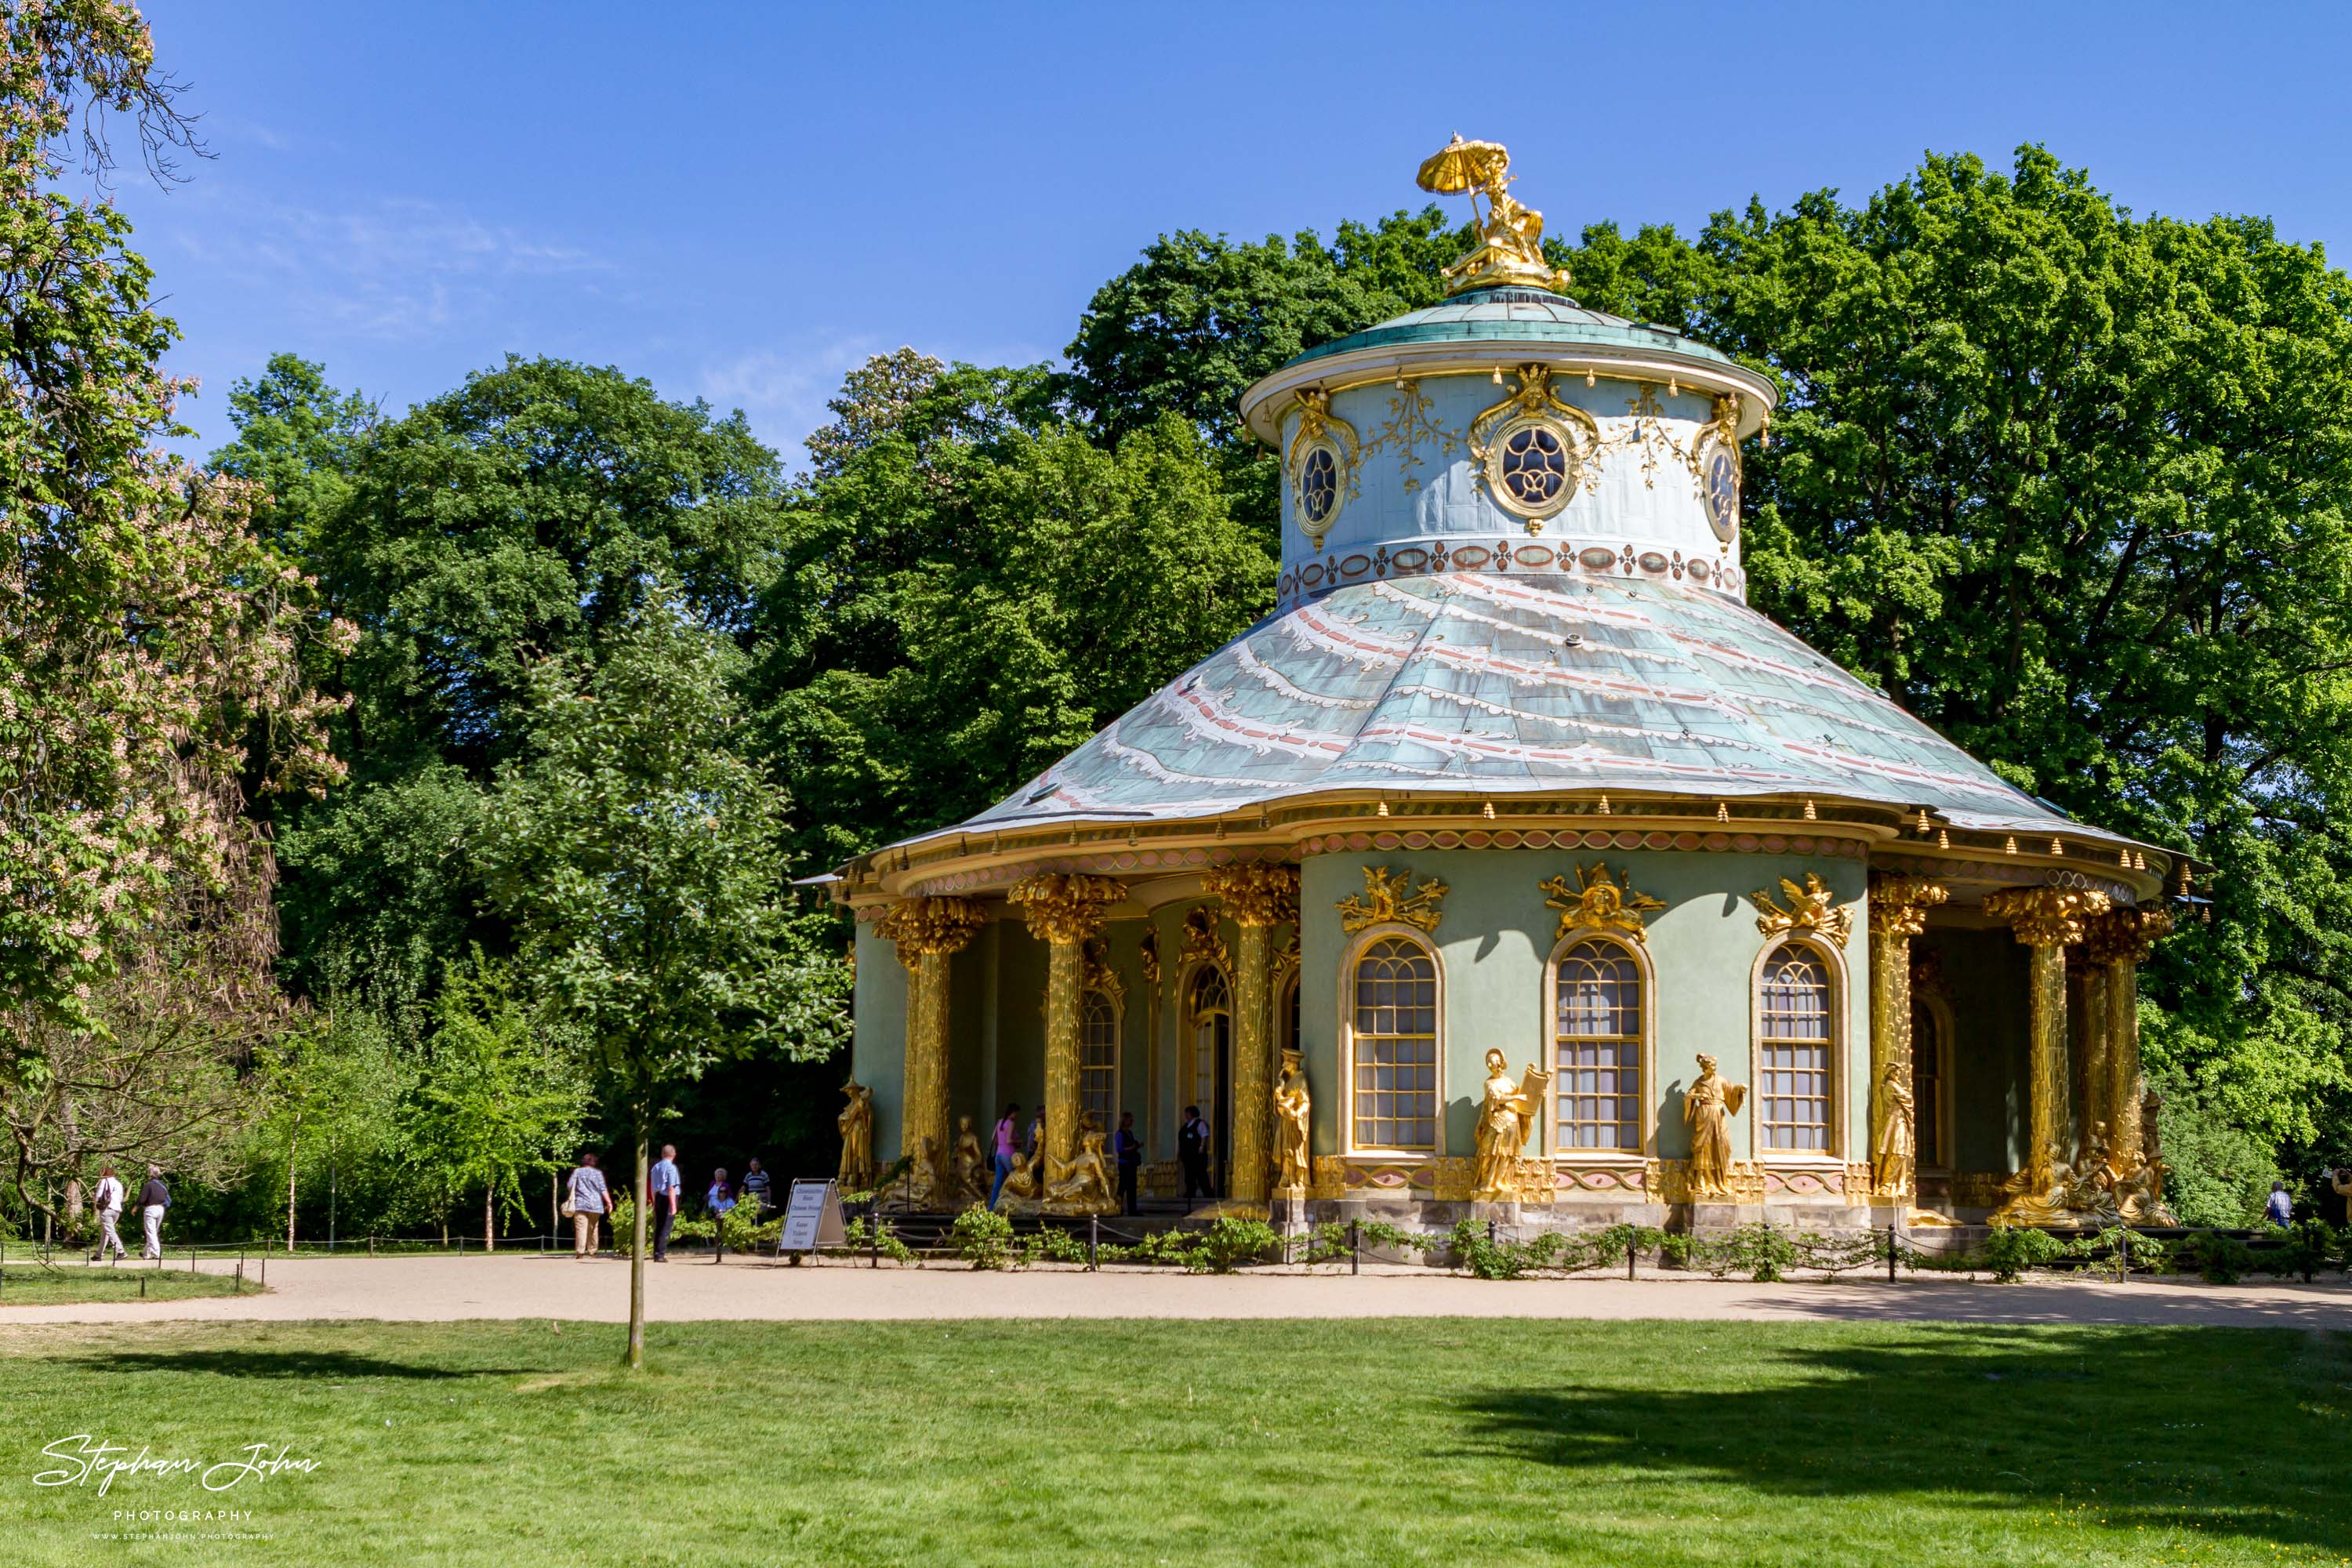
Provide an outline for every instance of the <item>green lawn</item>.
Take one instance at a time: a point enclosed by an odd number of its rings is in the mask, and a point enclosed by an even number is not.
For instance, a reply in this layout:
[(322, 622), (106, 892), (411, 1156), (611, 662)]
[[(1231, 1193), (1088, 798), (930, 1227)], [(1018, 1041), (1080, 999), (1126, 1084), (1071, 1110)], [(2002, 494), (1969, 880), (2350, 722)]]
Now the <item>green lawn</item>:
[(36, 1262), (9, 1261), (0, 1272), (0, 1325), (7, 1324), (11, 1307), (97, 1302), (109, 1303), (146, 1300), (170, 1300), (260, 1293), (257, 1279), (248, 1277), (241, 1292), (234, 1277), (177, 1269), (130, 1262), (111, 1266), (67, 1263), (47, 1268)]
[[(9, 1563), (855, 1564), (1613, 1563), (2340, 1563), (2352, 1541), (2352, 1334), (2270, 1331), (1385, 1321), (1369, 1322), (985, 1323), (656, 1326), (646, 1374), (616, 1371), (619, 1330), (574, 1324), (125, 1326), (0, 1330), (9, 1485), (0, 1486), (0, 1538)], [(264, 1442), (319, 1466), (208, 1495), (186, 1476), (126, 1478), (112, 1491), (31, 1486), (45, 1443), (76, 1433), (213, 1461)], [(100, 1542), (118, 1508), (249, 1508), (250, 1521), (147, 1528), (252, 1531), (268, 1541)]]

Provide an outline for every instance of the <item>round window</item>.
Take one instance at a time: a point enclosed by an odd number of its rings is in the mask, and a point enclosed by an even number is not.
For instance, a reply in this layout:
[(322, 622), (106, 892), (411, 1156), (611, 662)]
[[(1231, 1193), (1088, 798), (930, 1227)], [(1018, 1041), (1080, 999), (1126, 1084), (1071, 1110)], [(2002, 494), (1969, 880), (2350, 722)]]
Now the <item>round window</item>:
[(1720, 542), (1728, 544), (1737, 538), (1741, 474), (1738, 450), (1728, 443), (1718, 438), (1710, 440), (1701, 458), (1702, 494), (1711, 528)]
[(1545, 519), (1563, 510), (1575, 496), (1581, 463), (1580, 447), (1567, 429), (1549, 418), (1528, 417), (1511, 423), (1499, 431), (1485, 453), (1486, 476), (1490, 491), (1505, 508), (1531, 519)]
[(1335, 454), (1329, 447), (1318, 446), (1309, 451), (1302, 467), (1298, 489), (1298, 504), (1307, 521), (1311, 524), (1321, 524), (1330, 517), (1337, 504), (1339, 494), (1338, 465)]

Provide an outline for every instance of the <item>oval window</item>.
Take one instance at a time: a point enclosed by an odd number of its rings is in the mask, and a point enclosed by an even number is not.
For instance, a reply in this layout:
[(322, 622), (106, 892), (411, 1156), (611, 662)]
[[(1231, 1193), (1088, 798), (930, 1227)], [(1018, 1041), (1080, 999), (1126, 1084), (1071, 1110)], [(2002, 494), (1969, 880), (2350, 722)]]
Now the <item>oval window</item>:
[(1299, 504), (1308, 523), (1321, 523), (1329, 518), (1337, 503), (1339, 488), (1337, 461), (1331, 448), (1318, 446), (1307, 453), (1301, 472), (1299, 486)]

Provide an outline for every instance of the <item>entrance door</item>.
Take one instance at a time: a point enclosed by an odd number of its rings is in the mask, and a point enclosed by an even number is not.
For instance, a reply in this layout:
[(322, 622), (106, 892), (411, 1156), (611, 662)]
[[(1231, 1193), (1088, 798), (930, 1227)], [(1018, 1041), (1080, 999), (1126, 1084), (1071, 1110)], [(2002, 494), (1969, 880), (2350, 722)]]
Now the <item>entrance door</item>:
[(1210, 1175), (1214, 1194), (1220, 1197), (1227, 1191), (1228, 1152), (1232, 1125), (1231, 1051), (1231, 992), (1223, 973), (1215, 967), (1202, 968), (1190, 987), (1191, 1077), (1189, 1103), (1198, 1104), (1211, 1129)]

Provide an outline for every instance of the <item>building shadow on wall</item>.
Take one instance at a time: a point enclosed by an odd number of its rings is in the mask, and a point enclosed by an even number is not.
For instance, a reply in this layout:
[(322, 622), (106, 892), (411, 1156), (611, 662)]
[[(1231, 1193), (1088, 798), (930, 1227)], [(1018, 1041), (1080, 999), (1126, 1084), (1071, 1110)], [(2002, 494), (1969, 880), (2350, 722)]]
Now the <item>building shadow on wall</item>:
[[(1482, 1391), (1464, 1402), (1491, 1437), (1486, 1455), (1591, 1472), (1594, 1485), (1627, 1472), (1799, 1498), (1891, 1499), (1931, 1494), (1990, 1510), (2084, 1506), (2111, 1529), (2179, 1528), (2335, 1552), (2352, 1540), (2352, 1489), (2343, 1483), (2344, 1433), (2352, 1412), (2352, 1333), (2219, 1328), (2089, 1328), (2037, 1331), (1985, 1325), (1937, 1325), (1874, 1344), (1791, 1343), (1727, 1376), (1745, 1380), (1717, 1387), (1648, 1389), (1568, 1384)], [(1770, 1330), (1724, 1322), (1724, 1347)]]

